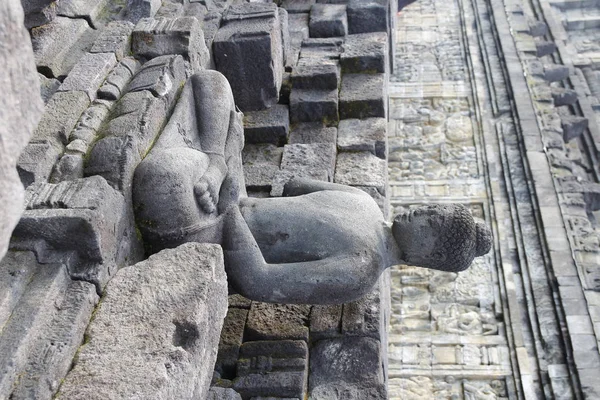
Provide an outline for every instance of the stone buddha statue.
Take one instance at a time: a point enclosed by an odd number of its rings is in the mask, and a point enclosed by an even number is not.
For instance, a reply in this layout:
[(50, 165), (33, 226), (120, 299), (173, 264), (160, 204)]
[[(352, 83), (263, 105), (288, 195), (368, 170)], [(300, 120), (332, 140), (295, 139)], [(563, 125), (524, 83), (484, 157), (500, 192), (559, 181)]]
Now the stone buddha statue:
[(475, 221), (466, 207), (459, 205), (428, 205), (397, 215), (392, 224), (387, 223), (375, 201), (366, 193), (353, 187), (307, 179), (293, 178), (284, 187), (283, 198), (250, 198), (246, 196), (241, 161), (243, 130), (240, 113), (236, 111), (228, 81), (217, 71), (203, 71), (188, 80), (173, 116), (154, 147), (135, 171), (133, 194), (136, 219), (150, 253), (191, 241), (216, 243), (222, 245), (228, 279), (233, 289), (248, 298), (259, 301), (284, 303), (333, 304), (355, 300), (368, 293), (386, 268), (400, 263), (454, 272), (466, 269), (476, 256), (485, 255), (491, 249), (491, 233), (483, 223)]

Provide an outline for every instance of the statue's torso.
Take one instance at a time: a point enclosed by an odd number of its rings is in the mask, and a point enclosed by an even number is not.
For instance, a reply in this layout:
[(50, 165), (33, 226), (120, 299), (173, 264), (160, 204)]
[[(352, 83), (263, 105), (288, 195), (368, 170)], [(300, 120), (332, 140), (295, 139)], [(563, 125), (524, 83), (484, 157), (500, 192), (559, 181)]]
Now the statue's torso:
[(382, 214), (375, 202), (368, 196), (333, 190), (327, 190), (300, 196), (263, 199), (245, 198), (240, 203), (241, 212), (260, 248), (267, 263), (282, 263), (311, 261), (334, 256), (349, 255), (374, 259), (381, 259), (377, 255), (383, 251), (385, 240), (385, 225)]

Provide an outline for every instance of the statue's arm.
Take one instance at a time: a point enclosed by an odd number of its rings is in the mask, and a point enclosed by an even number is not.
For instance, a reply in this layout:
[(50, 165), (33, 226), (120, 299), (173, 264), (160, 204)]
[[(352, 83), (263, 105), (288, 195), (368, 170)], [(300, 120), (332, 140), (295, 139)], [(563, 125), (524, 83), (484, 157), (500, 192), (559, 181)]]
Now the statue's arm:
[(355, 300), (369, 293), (378, 278), (381, 270), (367, 254), (351, 253), (313, 261), (273, 264), (266, 262), (256, 241), (238, 209), (235, 206), (228, 216), (228, 227), (224, 233), (223, 248), (228, 279), (233, 288), (247, 298), (258, 301), (301, 304), (337, 304)]
[(292, 178), (284, 185), (283, 196), (287, 197), (298, 196), (315, 192), (329, 190), (341, 191), (369, 196), (367, 193), (361, 190), (350, 186), (304, 178)]

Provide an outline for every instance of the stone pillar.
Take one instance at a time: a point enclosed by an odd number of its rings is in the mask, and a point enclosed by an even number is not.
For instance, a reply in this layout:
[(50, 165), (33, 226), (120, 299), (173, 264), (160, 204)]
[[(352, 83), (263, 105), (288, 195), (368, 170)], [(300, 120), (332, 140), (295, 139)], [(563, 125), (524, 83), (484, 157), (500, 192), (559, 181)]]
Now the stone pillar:
[(0, 67), (3, 71), (0, 75), (0, 141), (0, 259), (5, 255), (9, 238), (22, 212), (23, 195), (24, 190), (16, 170), (16, 164), (19, 155), (29, 139), (40, 118), (43, 108), (38, 78), (36, 71), (30, 38), (24, 25), (24, 14), (20, 2), (9, 0), (0, 0)]

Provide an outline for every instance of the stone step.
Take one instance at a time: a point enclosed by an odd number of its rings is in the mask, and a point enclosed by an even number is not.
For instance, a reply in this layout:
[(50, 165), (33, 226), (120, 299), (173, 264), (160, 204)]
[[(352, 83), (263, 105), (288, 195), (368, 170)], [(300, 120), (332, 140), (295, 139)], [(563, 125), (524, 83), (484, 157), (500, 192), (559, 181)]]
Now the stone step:
[(565, 22), (565, 28), (570, 31), (576, 30), (595, 29), (600, 28), (600, 15), (585, 15), (587, 16), (575, 17), (569, 17)]
[(555, 7), (559, 8), (562, 10), (577, 9), (588, 8), (592, 8), (600, 6), (600, 0), (550, 0), (550, 4)]

